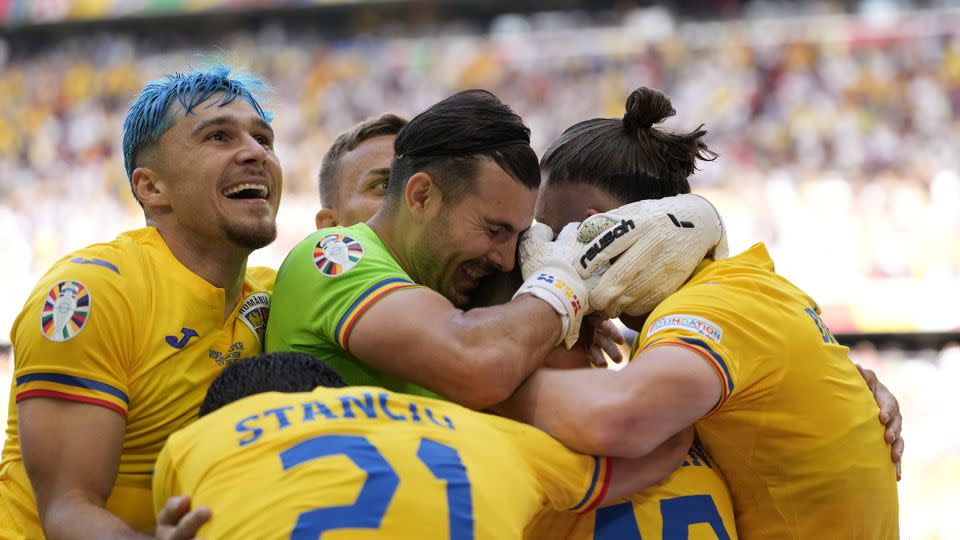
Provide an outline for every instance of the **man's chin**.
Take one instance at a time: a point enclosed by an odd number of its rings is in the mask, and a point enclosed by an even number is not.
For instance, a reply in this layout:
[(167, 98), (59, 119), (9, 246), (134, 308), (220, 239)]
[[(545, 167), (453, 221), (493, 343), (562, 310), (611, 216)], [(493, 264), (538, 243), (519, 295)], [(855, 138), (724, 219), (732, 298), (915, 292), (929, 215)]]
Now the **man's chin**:
[(245, 249), (256, 250), (265, 247), (274, 241), (277, 236), (277, 231), (276, 224), (274, 223), (268, 226), (250, 227), (225, 227), (225, 231), (228, 238), (235, 244)]
[(456, 307), (460, 309), (468, 309), (470, 302), (470, 290), (464, 291), (452, 286), (445, 288), (442, 294), (446, 298)]

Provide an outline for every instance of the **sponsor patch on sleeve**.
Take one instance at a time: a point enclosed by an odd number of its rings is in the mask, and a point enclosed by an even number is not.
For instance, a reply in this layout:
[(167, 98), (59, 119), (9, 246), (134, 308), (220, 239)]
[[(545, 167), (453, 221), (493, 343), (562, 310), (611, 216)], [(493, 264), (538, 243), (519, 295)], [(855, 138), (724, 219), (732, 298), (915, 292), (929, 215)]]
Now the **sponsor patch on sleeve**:
[(91, 295), (83, 284), (77, 281), (61, 281), (48, 292), (41, 310), (40, 325), (41, 331), (46, 338), (55, 342), (67, 341), (80, 333), (87, 323), (90, 314), (91, 300)]
[(313, 260), (316, 267), (321, 274), (331, 277), (336, 277), (347, 272), (358, 264), (365, 253), (360, 242), (350, 237), (339, 234), (329, 234), (321, 239), (315, 246), (313, 254)]
[(653, 322), (650, 326), (647, 332), (647, 337), (666, 329), (676, 329), (692, 331), (706, 338), (718, 343), (721, 341), (723, 331), (720, 326), (707, 319), (691, 315), (679, 314), (662, 317)]

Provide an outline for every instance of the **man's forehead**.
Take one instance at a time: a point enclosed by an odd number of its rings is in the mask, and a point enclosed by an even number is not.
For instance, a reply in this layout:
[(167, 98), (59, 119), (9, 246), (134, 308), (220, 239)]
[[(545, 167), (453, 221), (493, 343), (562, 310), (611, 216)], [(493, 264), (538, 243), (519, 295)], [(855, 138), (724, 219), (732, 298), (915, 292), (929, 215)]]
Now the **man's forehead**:
[(384, 135), (370, 138), (361, 142), (341, 157), (341, 168), (348, 169), (358, 177), (369, 171), (379, 169), (389, 169), (393, 158), (393, 143), (395, 139), (395, 135)]
[(216, 117), (222, 118), (225, 122), (239, 123), (244, 125), (251, 124), (273, 130), (270, 125), (256, 110), (252, 105), (242, 98), (237, 98), (226, 104), (221, 104), (222, 95), (216, 94), (193, 107), (187, 115), (183, 106), (178, 100), (172, 101), (168, 114), (172, 115), (174, 121), (171, 127), (183, 126), (192, 127), (211, 118)]

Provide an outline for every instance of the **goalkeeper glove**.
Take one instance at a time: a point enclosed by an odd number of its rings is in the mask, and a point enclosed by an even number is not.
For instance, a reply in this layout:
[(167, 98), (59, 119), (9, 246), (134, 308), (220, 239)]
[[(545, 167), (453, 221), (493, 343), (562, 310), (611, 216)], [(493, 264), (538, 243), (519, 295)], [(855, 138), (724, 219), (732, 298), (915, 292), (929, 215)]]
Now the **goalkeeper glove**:
[(646, 315), (690, 278), (699, 263), (706, 257), (721, 258), (727, 256), (727, 241), (722, 219), (711, 203), (699, 195), (684, 194), (660, 199), (635, 202), (607, 212), (591, 216), (578, 227), (578, 241), (587, 243), (574, 266), (582, 278), (600, 273), (588, 281), (591, 307), (608, 318), (618, 317), (622, 311), (629, 315)]

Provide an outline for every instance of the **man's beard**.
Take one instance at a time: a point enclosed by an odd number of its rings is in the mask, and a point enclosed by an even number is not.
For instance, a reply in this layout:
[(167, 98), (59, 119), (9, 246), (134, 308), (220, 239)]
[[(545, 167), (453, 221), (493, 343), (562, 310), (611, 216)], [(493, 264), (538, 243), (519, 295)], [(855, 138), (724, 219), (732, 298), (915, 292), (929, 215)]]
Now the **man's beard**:
[[(444, 265), (450, 254), (445, 252), (450, 246), (448, 230), (449, 220), (447, 214), (441, 214), (429, 225), (413, 248), (411, 254), (412, 261), (422, 284), (441, 294), (457, 307), (462, 309), (468, 300), (453, 289), (453, 283), (444, 282)], [(453, 272), (457, 271), (454, 267)]]
[(238, 246), (252, 250), (256, 250), (266, 246), (273, 242), (277, 236), (277, 231), (276, 222), (272, 221), (269, 225), (252, 226), (248, 226), (231, 223), (221, 218), (220, 226), (226, 235), (228, 239)]

